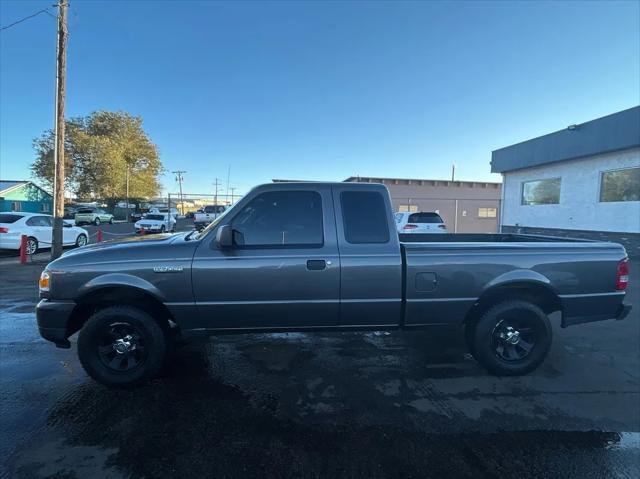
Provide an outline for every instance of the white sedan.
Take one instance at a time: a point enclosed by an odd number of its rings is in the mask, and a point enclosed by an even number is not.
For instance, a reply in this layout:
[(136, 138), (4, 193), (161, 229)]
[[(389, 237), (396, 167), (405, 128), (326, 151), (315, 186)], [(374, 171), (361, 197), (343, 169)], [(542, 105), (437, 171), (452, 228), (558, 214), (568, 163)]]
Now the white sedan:
[(398, 232), (404, 234), (447, 233), (446, 225), (438, 213), (434, 212), (399, 212), (395, 214), (395, 218)]
[(145, 233), (163, 233), (171, 231), (175, 231), (176, 221), (173, 215), (165, 213), (148, 213), (141, 219), (134, 224), (136, 233), (141, 233), (142, 229), (144, 229)]
[[(53, 216), (44, 214), (21, 212), (0, 212), (0, 249), (11, 249), (16, 250), (20, 249), (22, 235), (27, 235), (26, 254), (35, 254), (39, 248), (47, 249), (51, 247), (52, 237)], [(89, 239), (89, 233), (84, 229), (64, 222), (63, 235), (63, 246), (83, 246), (87, 244)]]

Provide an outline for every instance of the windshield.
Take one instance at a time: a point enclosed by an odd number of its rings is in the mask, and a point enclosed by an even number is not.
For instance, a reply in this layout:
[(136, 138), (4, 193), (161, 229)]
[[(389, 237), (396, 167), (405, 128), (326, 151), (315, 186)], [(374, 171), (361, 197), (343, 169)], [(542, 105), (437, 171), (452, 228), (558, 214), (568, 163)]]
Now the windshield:
[(144, 219), (147, 220), (155, 220), (162, 221), (166, 219), (167, 218), (163, 215), (159, 214), (147, 214)]
[(194, 239), (200, 239), (207, 235), (209, 231), (215, 228), (221, 221), (224, 218), (228, 215), (230, 211), (234, 210), (236, 206), (240, 202), (235, 203), (222, 212), (222, 213), (205, 228), (199, 232), (194, 235)]

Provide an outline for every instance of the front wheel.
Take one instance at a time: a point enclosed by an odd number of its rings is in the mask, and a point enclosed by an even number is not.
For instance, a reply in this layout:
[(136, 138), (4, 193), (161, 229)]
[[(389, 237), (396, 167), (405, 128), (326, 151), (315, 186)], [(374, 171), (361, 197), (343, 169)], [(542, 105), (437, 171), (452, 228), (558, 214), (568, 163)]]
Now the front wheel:
[(165, 227), (163, 224), (160, 229), (160, 232), (161, 234), (165, 232)]
[(114, 306), (100, 310), (91, 316), (80, 332), (77, 345), (80, 362), (87, 373), (95, 380), (108, 386), (130, 386), (139, 384), (156, 376), (163, 366), (167, 351), (167, 342), (164, 334), (158, 323), (144, 311), (128, 306)]
[(112, 224), (110, 225), (114, 224), (114, 220), (112, 216), (109, 220), (109, 224)]
[(75, 243), (77, 247), (81, 247), (86, 245), (87, 243), (87, 236), (84, 234), (80, 234), (77, 238)]
[(552, 340), (552, 329), (547, 316), (537, 305), (523, 300), (514, 300), (500, 303), (491, 308), (482, 316), (473, 329), (473, 333), (470, 338), (472, 354), (483, 366), (493, 374), (507, 376), (524, 375), (534, 370), (543, 362), (549, 351)]

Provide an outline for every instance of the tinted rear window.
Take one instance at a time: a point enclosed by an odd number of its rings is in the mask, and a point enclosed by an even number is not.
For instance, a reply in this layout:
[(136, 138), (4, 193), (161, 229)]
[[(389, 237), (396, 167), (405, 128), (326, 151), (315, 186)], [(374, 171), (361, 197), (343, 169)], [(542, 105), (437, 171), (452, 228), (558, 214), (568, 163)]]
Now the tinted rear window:
[(379, 192), (369, 191), (358, 192), (352, 191), (341, 192), (341, 204), (345, 236), (346, 240), (350, 243), (354, 244), (371, 243), (385, 243), (389, 241), (389, 228), (386, 208), (383, 196)]
[(22, 215), (10, 214), (0, 214), (0, 223), (10, 224), (15, 222), (21, 218), (22, 218)]
[(408, 221), (410, 223), (443, 223), (442, 219), (437, 213), (427, 212), (422, 212), (420, 213), (415, 213), (410, 215)]
[(78, 213), (94, 213), (96, 210), (88, 208), (83, 208), (78, 210)]

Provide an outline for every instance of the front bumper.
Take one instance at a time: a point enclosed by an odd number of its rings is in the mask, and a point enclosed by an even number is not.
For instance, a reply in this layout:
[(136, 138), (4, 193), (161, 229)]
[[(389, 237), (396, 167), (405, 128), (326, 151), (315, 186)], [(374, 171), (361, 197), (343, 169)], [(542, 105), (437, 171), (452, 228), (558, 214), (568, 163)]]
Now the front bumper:
[[(145, 228), (140, 227), (136, 227), (135, 229), (136, 233), (140, 233), (143, 228), (146, 234), (147, 233), (157, 233), (161, 232), (161, 227), (159, 226), (151, 226), (149, 227), (143, 227)], [(165, 227), (165, 229), (170, 229), (166, 227)]]
[(70, 317), (77, 303), (69, 301), (54, 301), (42, 299), (36, 307), (36, 315), (38, 327), (41, 336), (47, 340), (55, 343), (57, 347), (65, 348), (69, 348), (70, 344), (67, 338), (68, 336)]

